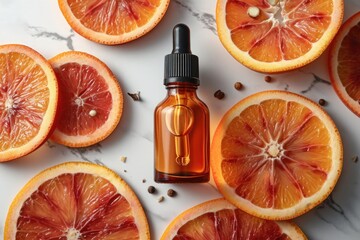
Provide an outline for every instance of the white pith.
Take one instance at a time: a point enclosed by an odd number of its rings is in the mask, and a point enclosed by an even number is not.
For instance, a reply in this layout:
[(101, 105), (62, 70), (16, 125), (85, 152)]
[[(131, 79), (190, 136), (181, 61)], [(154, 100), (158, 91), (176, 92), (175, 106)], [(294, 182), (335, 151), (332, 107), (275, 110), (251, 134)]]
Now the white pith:
[(67, 240), (76, 240), (80, 239), (81, 235), (80, 231), (74, 228), (69, 228), (71, 229), (68, 229), (66, 236)]

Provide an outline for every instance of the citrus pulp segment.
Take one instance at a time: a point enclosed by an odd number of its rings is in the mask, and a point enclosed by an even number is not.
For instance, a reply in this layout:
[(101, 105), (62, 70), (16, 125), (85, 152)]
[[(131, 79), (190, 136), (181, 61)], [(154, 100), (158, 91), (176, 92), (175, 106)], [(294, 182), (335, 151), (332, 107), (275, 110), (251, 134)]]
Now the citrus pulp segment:
[[(219, 37), (222, 43), (229, 53), (237, 60), (244, 65), (256, 71), (265, 72), (283, 72), (301, 67), (309, 63), (319, 57), (329, 44), (335, 35), (341, 24), (343, 16), (343, 0), (314, 0), (310, 1), (300, 0), (276, 0), (272, 1), (264, 0), (217, 0), (216, 20)], [(255, 16), (248, 13), (249, 9), (255, 9), (259, 10), (259, 14)]]
[(139, 201), (131, 189), (116, 173), (109, 169), (98, 165), (80, 162), (68, 162), (45, 170), (29, 181), (17, 195), (10, 206), (5, 224), (4, 235), (4, 240), (59, 239), (75, 240), (80, 239), (101, 239), (105, 240), (118, 239), (133, 239), (146, 240), (150, 239), (149, 229), (146, 217)]
[(245, 212), (265, 219), (278, 220), (291, 219), (308, 211), (324, 200), (331, 193), (341, 173), (343, 155), (342, 142), (338, 130), (329, 116), (315, 103), (299, 95), (283, 91), (266, 91), (251, 95), (234, 105), (224, 116), (218, 126), (213, 138), (211, 149), (211, 165), (216, 185), (225, 198)]
[(358, 67), (360, 60), (360, 11), (351, 17), (343, 24), (330, 47), (329, 62), (329, 71), (332, 84), (337, 94), (348, 108), (360, 118), (360, 71)]
[(60, 111), (61, 120), (57, 125), (56, 129), (51, 137), (55, 142), (72, 147), (84, 147), (92, 145), (106, 138), (114, 131), (120, 120), (123, 108), (123, 95), (119, 84), (113, 73), (105, 64), (95, 57), (86, 53), (74, 51), (70, 51), (58, 55), (49, 60), (53, 67), (57, 77), (59, 84), (62, 107)]
[(34, 50), (25, 45), (0, 45), (0, 148), (0, 162), (12, 160), (28, 154), (40, 146), (48, 137), (52, 130), (56, 116), (58, 101), (58, 86), (54, 72), (46, 59)]
[(160, 21), (166, 12), (166, 11), (171, 0), (100, 0), (102, 1), (86, 0), (81, 1), (73, 0), (57, 0), (63, 15), (71, 27), (79, 34), (88, 39), (99, 43), (111, 45), (124, 43), (131, 41), (140, 37), (152, 30)]
[(250, 215), (237, 208), (224, 199), (216, 199), (198, 205), (182, 213), (173, 220), (162, 235), (161, 240), (206, 240), (221, 239), (225, 240), (232, 239), (237, 239), (241, 240), (252, 239), (283, 240), (305, 240), (307, 239), (299, 227), (292, 223), (288, 222), (283, 222), (264, 220)]

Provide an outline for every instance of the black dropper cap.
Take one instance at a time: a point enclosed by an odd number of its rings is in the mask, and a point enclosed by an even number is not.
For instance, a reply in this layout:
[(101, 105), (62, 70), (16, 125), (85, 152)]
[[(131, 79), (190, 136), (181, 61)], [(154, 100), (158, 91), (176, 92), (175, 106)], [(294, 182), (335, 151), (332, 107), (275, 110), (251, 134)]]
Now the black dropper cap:
[(199, 85), (199, 65), (198, 56), (191, 54), (190, 39), (190, 29), (184, 24), (177, 24), (173, 30), (173, 48), (172, 53), (165, 56), (164, 85), (168, 85), (174, 83), (188, 83), (196, 85)]

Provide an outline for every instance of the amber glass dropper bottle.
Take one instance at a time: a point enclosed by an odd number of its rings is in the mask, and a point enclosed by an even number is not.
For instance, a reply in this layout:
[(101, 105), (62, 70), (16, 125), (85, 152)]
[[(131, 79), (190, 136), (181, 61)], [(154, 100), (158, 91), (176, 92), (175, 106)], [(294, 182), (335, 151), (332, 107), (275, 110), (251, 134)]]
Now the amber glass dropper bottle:
[(161, 183), (196, 183), (209, 181), (209, 111), (207, 107), (198, 97), (196, 92), (199, 85), (199, 58), (191, 53), (190, 42), (190, 30), (185, 24), (177, 24), (173, 30), (173, 52), (165, 57), (165, 69), (164, 84), (167, 90), (167, 97), (155, 108), (155, 181)]

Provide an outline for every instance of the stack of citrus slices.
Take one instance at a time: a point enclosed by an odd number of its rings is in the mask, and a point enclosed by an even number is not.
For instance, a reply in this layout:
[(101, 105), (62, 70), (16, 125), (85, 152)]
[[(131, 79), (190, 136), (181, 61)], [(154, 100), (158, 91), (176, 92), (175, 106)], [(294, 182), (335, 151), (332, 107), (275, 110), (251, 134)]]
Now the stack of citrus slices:
[(123, 96), (119, 83), (111, 71), (105, 64), (95, 57), (85, 53), (73, 51), (60, 54), (48, 61), (33, 49), (22, 45), (2, 45), (0, 49), (0, 72), (3, 77), (0, 80), (0, 162), (12, 160), (28, 154), (38, 148), (50, 137), (56, 142), (72, 147), (85, 147), (100, 142), (111, 134), (120, 121), (123, 107)]
[(114, 172), (104, 167), (95, 164), (76, 162), (69, 162), (45, 170), (30, 180), (16, 196), (9, 209), (4, 231), (4, 239), (8, 240), (53, 239), (65, 239), (69, 240), (88, 239), (99, 239), (108, 240), (119, 239), (150, 240), (149, 228), (145, 214), (137, 197), (127, 184)]
[(338, 30), (342, 22), (343, 14), (343, 0), (314, 0), (310, 1), (296, 0), (217, 0), (216, 20), (219, 37), (224, 46), (234, 58), (246, 66), (254, 70), (262, 72), (281, 72), (298, 68), (307, 64), (319, 57), (329, 44)]

